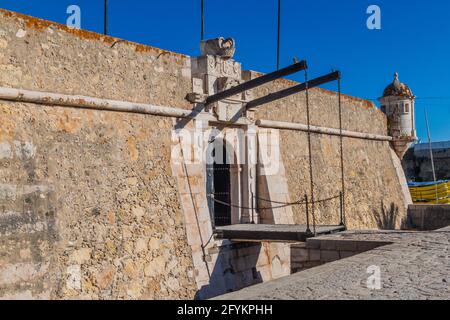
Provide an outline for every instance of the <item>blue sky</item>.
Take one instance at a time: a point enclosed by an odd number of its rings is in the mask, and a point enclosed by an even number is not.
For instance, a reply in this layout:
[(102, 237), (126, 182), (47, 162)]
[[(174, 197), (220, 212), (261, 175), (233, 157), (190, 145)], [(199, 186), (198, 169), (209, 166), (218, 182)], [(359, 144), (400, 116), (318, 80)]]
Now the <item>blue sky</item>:
[[(409, 85), (417, 97), (417, 126), (419, 138), (426, 140), (424, 109), (428, 109), (433, 141), (450, 140), (450, 0), (421, 1), (417, 0), (343, 0), (339, 1), (323, 0), (308, 1), (304, 0), (282, 0), (283, 6), (281, 65), (289, 65), (294, 57), (308, 60), (311, 77), (328, 72), (332, 69), (340, 69), (343, 75), (343, 91), (348, 94), (369, 99), (376, 99), (381, 95), (385, 86), (391, 82), (395, 71), (399, 72), (401, 80)], [(200, 0), (110, 0), (110, 35), (190, 55), (197, 55), (199, 51), (200, 23)], [(277, 0), (206, 0), (206, 38), (221, 36), (233, 36), (237, 42), (236, 59), (242, 62), (244, 68), (266, 72), (274, 70), (276, 65)], [(0, 7), (62, 23), (67, 19), (66, 8), (72, 4), (80, 5), (82, 12), (82, 28), (98, 32), (103, 31), (103, 0), (0, 0)], [(382, 30), (370, 30), (366, 28), (367, 6), (377, 4), (382, 11)], [(302, 75), (294, 75), (292, 79), (301, 81)]]

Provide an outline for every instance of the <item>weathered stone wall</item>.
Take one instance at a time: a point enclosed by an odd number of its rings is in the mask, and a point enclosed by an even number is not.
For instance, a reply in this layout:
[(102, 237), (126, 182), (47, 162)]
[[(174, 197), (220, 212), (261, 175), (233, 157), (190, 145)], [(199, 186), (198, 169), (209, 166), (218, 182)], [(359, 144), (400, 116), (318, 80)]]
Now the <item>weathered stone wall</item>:
[[(447, 253), (450, 239), (450, 227), (431, 232), (383, 231), (351, 231), (319, 237), (308, 241), (305, 247), (309, 247), (312, 261), (330, 262), (308, 270), (265, 284), (261, 284), (216, 298), (225, 301), (242, 300), (269, 300), (273, 299), (302, 300), (439, 300), (448, 300), (450, 296), (449, 281), (450, 258)], [(368, 280), (372, 274), (381, 274), (381, 286), (378, 291), (368, 287)], [(308, 260), (308, 254), (303, 250), (294, 250)], [(351, 255), (357, 253), (345, 259), (347, 252)]]
[[(387, 228), (399, 227), (406, 218), (408, 201), (403, 194), (399, 178), (392, 160), (389, 143), (375, 141), (344, 138), (344, 157), (347, 210), (346, 214), (347, 226), (352, 229)], [(340, 156), (339, 137), (316, 134), (312, 134), (313, 171), (316, 199), (324, 199), (338, 195), (341, 189)], [(286, 171), (291, 201), (301, 200), (309, 192), (310, 181), (307, 136), (305, 132), (281, 130), (280, 139), (281, 155)], [(345, 130), (387, 135), (387, 127), (386, 116), (368, 101), (342, 95), (343, 126)], [(258, 108), (257, 118), (301, 123), (306, 124), (306, 94), (302, 93)], [(337, 93), (321, 89), (312, 89), (310, 95), (311, 125), (339, 128), (338, 98)], [(316, 220), (318, 224), (339, 223), (339, 199), (320, 204), (316, 209)], [(258, 97), (296, 84), (286, 80), (281, 80), (254, 91), (254, 95)], [(305, 223), (305, 206), (293, 206), (296, 223)], [(247, 78), (254, 78), (258, 73), (248, 72)]]
[[(194, 267), (194, 274), (198, 290), (196, 297), (200, 299), (207, 299), (224, 293), (241, 289), (255, 284), (272, 280), (289, 275), (291, 271), (290, 250), (290, 243), (249, 243), (215, 239), (211, 219), (211, 211), (206, 188), (207, 174), (211, 175), (211, 171), (206, 172), (206, 162), (192, 162), (189, 156), (197, 152), (192, 144), (179, 143), (181, 138), (174, 134), (173, 138), (174, 150), (172, 158), (173, 173), (177, 178), (181, 204), (184, 211), (187, 241), (191, 248)], [(281, 210), (272, 213), (271, 218), (260, 219), (262, 223), (293, 224), (292, 212), (280, 212)], [(235, 128), (226, 128), (214, 140), (224, 139), (228, 145), (239, 135)], [(266, 185), (272, 190), (276, 190), (282, 183), (273, 179), (269, 179)], [(242, 185), (230, 181), (233, 189), (238, 194), (242, 192)], [(203, 153), (206, 153), (209, 145), (207, 141), (212, 141), (211, 135), (206, 133)], [(240, 223), (243, 216), (242, 212), (235, 212), (231, 214), (237, 216), (234, 223)], [(210, 128), (206, 123), (200, 124), (201, 120), (196, 120), (196, 128)], [(232, 197), (231, 202), (235, 204), (239, 203), (238, 199)], [(278, 199), (277, 194), (271, 193), (271, 199)], [(286, 182), (281, 190), (287, 190)], [(239, 169), (233, 174), (238, 175)]]
[(329, 236), (323, 236), (321, 237), (308, 239), (305, 243), (292, 244), (290, 248), (291, 250), (291, 263), (292, 273), (296, 273), (319, 266), (324, 264), (354, 256), (388, 244), (388, 242), (373, 241), (365, 240), (334, 240), (326, 238)]
[[(290, 253), (285, 244), (235, 245), (226, 241), (211, 241), (203, 254), (208, 237), (198, 240), (199, 234), (211, 233), (207, 209), (202, 212), (204, 218), (200, 233), (186, 203), (192, 202), (192, 194), (181, 187), (189, 177), (179, 170), (172, 171), (171, 156), (173, 120), (159, 117), (45, 106), (0, 101), (0, 297), (45, 298), (193, 298), (203, 287), (206, 296), (258, 282), (280, 277), (290, 269)], [(87, 32), (67, 29), (62, 26), (0, 10), (0, 86), (46, 91), (156, 104), (189, 109), (191, 105), (183, 98), (192, 91), (190, 57)], [(397, 225), (406, 212), (400, 185), (387, 143), (355, 140), (346, 138), (344, 142), (348, 193), (347, 221), (350, 228), (392, 227), (392, 214), (398, 213)], [(306, 133), (281, 131), (282, 174), (265, 179), (266, 194), (281, 201), (303, 197), (309, 186)], [(339, 138), (313, 135), (314, 173), (318, 199), (339, 193)], [(383, 134), (387, 132), (385, 117), (368, 102), (344, 97), (344, 129)], [(260, 109), (257, 117), (306, 123), (304, 96), (301, 94)], [(311, 91), (313, 125), (338, 127), (336, 95), (319, 89)], [(338, 202), (319, 207), (316, 223), (336, 223), (338, 219)], [(256, 96), (293, 84), (282, 80), (255, 91)], [(198, 182), (196, 200), (205, 210), (204, 182)], [(304, 208), (293, 207), (296, 222), (304, 222)], [(198, 168), (189, 168), (195, 178), (203, 179), (205, 172)], [(221, 280), (221, 287), (211, 288), (211, 275)], [(283, 215), (273, 216), (281, 221), (291, 221), (287, 208)]]
[[(175, 180), (172, 176), (170, 161), (172, 120), (158, 117), (1, 102), (0, 111), (0, 297), (7, 298), (193, 298), (197, 292), (193, 275), (191, 250), (188, 245)], [(190, 61), (188, 57), (128, 43), (80, 31), (69, 31), (60, 26), (0, 10), (0, 85), (5, 86), (176, 106), (189, 108), (183, 97), (190, 88)]]

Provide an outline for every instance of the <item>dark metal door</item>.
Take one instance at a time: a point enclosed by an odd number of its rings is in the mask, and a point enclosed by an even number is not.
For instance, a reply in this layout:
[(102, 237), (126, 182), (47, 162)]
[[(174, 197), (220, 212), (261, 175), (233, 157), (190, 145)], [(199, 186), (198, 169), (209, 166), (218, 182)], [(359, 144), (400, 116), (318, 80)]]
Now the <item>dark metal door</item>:
[(213, 164), (207, 166), (207, 193), (213, 197), (209, 196), (209, 205), (211, 216), (214, 221), (215, 226), (222, 226), (231, 225), (231, 190), (230, 169), (230, 165), (227, 161), (226, 151), (226, 147), (223, 145), (223, 159), (216, 159), (215, 154), (215, 150), (213, 150), (213, 156), (215, 160)]

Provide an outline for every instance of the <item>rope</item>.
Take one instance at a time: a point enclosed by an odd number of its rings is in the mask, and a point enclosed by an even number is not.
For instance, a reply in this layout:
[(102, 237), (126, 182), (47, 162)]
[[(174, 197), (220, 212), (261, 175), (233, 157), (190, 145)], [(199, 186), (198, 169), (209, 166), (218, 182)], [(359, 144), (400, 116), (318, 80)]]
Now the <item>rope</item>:
[(214, 231), (211, 236), (207, 242), (205, 243), (207, 244), (201, 245), (202, 246), (202, 250), (204, 250), (211, 242), (214, 237)]
[[(237, 205), (224, 202), (216, 199), (211, 195), (210, 194), (211, 199), (216, 203), (227, 206), (228, 207), (241, 209), (248, 210), (252, 210), (253, 208)], [(290, 204), (286, 204), (284, 205), (276, 206), (272, 207), (262, 208), (261, 209), (265, 210), (274, 209), (278, 209), (288, 207), (292, 205)]]
[(305, 89), (306, 101), (307, 121), (307, 125), (308, 147), (309, 166), (310, 180), (311, 203), (311, 210), (313, 221), (314, 234), (316, 234), (316, 228), (314, 198), (314, 186), (312, 153), (311, 134), (310, 111), (309, 99), (309, 95), (308, 74), (306, 69), (305, 72)]
[[(306, 204), (306, 201), (302, 200), (302, 201), (293, 202), (289, 203), (274, 201), (269, 200), (257, 197), (254, 197), (255, 199), (269, 203), (280, 204), (280, 206), (277, 206), (261, 208), (263, 210), (277, 209), (298, 205), (302, 205)], [(213, 194), (209, 194), (211, 195), (208, 195), (213, 201), (219, 204), (224, 205), (228, 207), (241, 209), (250, 210), (253, 208), (238, 205), (229, 203), (215, 199)], [(340, 197), (340, 195), (336, 196), (335, 196), (315, 201), (315, 203), (321, 203), (329, 201), (336, 199)]]
[(298, 201), (289, 203), (284, 202), (274, 201), (258, 197), (255, 197), (255, 199), (265, 202), (277, 204), (288, 205), (296, 205), (305, 204), (305, 201), (303, 200)]
[[(282, 204), (287, 205), (287, 204), (292, 205), (297, 205), (306, 204), (306, 201), (304, 200), (288, 203), (275, 201), (269, 200), (262, 198), (258, 197), (254, 197), (258, 200), (265, 202), (278, 204)], [(336, 199), (337, 199), (341, 196), (339, 195), (331, 197), (325, 199), (317, 200), (316, 199), (315, 203), (320, 203), (330, 201)]]
[(337, 199), (341, 196), (339, 195), (336, 196), (320, 200), (315, 201), (315, 203), (321, 203), (329, 201), (336, 199)]
[(341, 85), (341, 79), (339, 76), (338, 83), (338, 98), (339, 116), (340, 138), (340, 152), (341, 172), (341, 176), (342, 198), (342, 217), (341, 217), (343, 221), (342, 222), (345, 226), (346, 222), (345, 211), (345, 177), (344, 164), (343, 143), (343, 131), (342, 110), (342, 106)]
[(246, 207), (238, 205), (228, 203), (215, 199), (213, 195), (209, 195), (210, 198), (216, 203), (224, 205), (228, 207), (242, 209), (247, 210), (251, 210), (251, 208), (250, 207)]
[(205, 264), (209, 279), (211, 279), (212, 274), (210, 269), (206, 260), (206, 247), (210, 242), (212, 239), (214, 235), (214, 230), (210, 238), (206, 244), (204, 244), (204, 240), (202, 235), (201, 230), (198, 214), (196, 201), (194, 196), (193, 198), (193, 196), (191, 184), (189, 179), (189, 175), (187, 167), (185, 160), (183, 146), (182, 148), (181, 136), (179, 136), (178, 141), (181, 147), (181, 156), (183, 163), (183, 167), (186, 174), (188, 185), (189, 191), (190, 193), (195, 215), (196, 224), (199, 232), (200, 242), (201, 242), (202, 258), (205, 263)]

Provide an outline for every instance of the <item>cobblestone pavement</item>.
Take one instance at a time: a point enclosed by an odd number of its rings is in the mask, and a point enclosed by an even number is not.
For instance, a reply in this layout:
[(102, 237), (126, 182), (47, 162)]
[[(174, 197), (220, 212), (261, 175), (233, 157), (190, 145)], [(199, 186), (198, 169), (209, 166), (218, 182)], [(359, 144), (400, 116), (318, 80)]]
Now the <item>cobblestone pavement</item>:
[[(320, 237), (321, 241), (325, 239), (332, 241), (336, 240), (375, 241), (387, 242), (391, 243), (355, 256), (330, 263), (276, 280), (251, 287), (232, 293), (218, 297), (219, 300), (271, 300), (275, 299), (292, 300), (329, 299), (421, 299), (450, 299), (450, 227), (436, 231), (430, 232), (373, 231), (355, 231)], [(371, 275), (368, 271), (369, 266), (377, 266), (381, 272), (381, 289), (368, 289), (367, 282)]]

